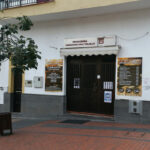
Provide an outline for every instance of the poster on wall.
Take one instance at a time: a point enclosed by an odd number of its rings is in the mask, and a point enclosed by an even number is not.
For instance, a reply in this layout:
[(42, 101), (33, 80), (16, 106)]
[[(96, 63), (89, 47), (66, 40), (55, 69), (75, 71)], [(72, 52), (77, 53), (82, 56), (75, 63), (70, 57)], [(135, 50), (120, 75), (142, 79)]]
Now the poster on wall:
[(107, 103), (112, 103), (112, 91), (105, 91), (104, 94), (104, 102)]
[(137, 57), (133, 58), (118, 58), (118, 67), (117, 84), (117, 93), (118, 95), (131, 96), (142, 96), (142, 58), (140, 57)]
[(62, 91), (62, 80), (63, 64), (63, 59), (53, 59), (51, 60), (46, 60), (45, 71), (45, 91), (53, 92)]

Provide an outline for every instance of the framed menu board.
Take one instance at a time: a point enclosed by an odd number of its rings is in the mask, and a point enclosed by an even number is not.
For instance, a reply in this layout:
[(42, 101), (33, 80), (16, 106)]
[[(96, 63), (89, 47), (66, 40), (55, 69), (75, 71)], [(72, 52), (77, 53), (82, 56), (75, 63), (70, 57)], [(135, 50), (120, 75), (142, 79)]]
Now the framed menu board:
[(142, 58), (137, 57), (135, 58), (118, 58), (118, 63), (117, 86), (117, 93), (118, 95), (135, 96), (142, 96)]
[(58, 91), (62, 91), (62, 78), (63, 74), (62, 76), (63, 68), (63, 59), (53, 59), (51, 60), (46, 60), (45, 71), (45, 90), (48, 91), (56, 92)]

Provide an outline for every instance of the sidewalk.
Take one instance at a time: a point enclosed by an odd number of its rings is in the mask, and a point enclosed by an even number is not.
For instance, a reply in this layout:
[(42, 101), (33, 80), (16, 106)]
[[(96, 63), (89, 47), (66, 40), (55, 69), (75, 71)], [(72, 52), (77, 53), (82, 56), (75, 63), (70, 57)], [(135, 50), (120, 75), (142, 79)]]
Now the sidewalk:
[(59, 120), (44, 121), (38, 120), (31, 120), (17, 119), (13, 121), (14, 134), (9, 136), (0, 136), (0, 150), (150, 150), (150, 125), (123, 124), (116, 123), (92, 122), (84, 120), (83, 122), (79, 120), (75, 120), (71, 123), (66, 123), (68, 122), (63, 123)]

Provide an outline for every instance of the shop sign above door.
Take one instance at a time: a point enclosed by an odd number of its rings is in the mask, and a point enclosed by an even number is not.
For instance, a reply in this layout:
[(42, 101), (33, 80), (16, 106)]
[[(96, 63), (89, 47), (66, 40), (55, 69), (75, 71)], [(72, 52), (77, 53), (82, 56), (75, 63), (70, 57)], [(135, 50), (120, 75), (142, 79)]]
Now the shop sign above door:
[(64, 42), (64, 47), (67, 48), (79, 48), (94, 47), (105, 47), (116, 46), (117, 42), (116, 44), (117, 39), (116, 41), (116, 36), (102, 36), (104, 37), (86, 38), (81, 38), (69, 39), (65, 39)]
[(99, 37), (98, 40), (98, 46), (103, 47), (108, 46), (106, 47), (110, 46), (108, 47), (112, 46), (116, 46), (117, 45), (117, 41), (116, 36), (109, 36), (105, 37)]
[(85, 47), (97, 47), (98, 42), (97, 44), (97, 38), (78, 38), (76, 39), (65, 39), (64, 42), (64, 47), (66, 48), (70, 48)]

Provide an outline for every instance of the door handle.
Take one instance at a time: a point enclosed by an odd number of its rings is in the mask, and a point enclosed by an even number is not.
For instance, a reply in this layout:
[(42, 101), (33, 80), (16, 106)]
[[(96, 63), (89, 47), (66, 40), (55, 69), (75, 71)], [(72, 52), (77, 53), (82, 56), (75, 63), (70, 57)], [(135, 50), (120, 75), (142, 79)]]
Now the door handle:
[(14, 91), (20, 93), (23, 91)]

